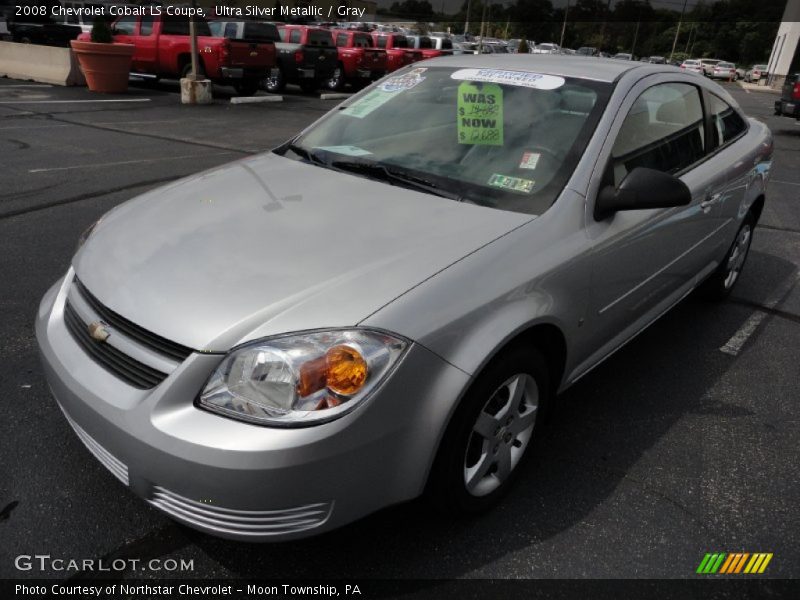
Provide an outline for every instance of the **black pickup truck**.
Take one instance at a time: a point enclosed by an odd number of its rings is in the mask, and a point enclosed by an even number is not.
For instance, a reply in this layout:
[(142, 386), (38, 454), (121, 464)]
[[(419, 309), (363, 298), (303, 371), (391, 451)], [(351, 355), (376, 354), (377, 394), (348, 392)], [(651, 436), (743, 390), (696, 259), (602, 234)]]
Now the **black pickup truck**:
[(320, 88), (324, 82), (330, 80), (338, 66), (338, 53), (330, 30), (306, 25), (278, 24), (281, 42), (275, 44), (278, 54), (278, 71), (264, 83), (268, 92), (280, 92), (288, 82), (298, 84), (304, 92), (312, 92)]
[(800, 120), (800, 73), (796, 73), (788, 75), (783, 86), (781, 99), (775, 102), (775, 115), (793, 117)]

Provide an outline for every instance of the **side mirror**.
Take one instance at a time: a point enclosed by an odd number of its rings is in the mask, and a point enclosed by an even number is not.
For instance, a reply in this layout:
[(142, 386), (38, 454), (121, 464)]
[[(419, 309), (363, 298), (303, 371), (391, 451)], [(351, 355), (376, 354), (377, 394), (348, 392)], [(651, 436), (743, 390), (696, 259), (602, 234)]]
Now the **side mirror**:
[(692, 201), (691, 191), (685, 183), (675, 176), (656, 170), (643, 167), (636, 167), (625, 178), (618, 189), (611, 185), (602, 188), (596, 200), (594, 212), (595, 220), (600, 221), (605, 219), (617, 211), (665, 208), (688, 205)]

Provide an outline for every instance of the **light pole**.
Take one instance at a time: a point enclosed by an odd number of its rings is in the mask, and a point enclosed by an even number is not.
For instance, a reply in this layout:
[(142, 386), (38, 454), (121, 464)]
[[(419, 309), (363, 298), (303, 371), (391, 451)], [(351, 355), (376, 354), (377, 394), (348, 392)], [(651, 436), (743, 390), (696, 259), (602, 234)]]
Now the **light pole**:
[(469, 26), (469, 22), (471, 6), (471, 0), (468, 0), (467, 5), (467, 10), (464, 29), (465, 36), (468, 32)]
[(682, 21), (685, 11), (688, 0), (684, 0), (684, 2), (676, 32), (668, 63), (669, 62), (671, 63), (674, 55), (681, 27)]
[(559, 47), (563, 48), (564, 41), (565, 35), (565, 31), (567, 23), (569, 6), (569, 0), (567, 0), (566, 8), (565, 9), (564, 16), (561, 33)]

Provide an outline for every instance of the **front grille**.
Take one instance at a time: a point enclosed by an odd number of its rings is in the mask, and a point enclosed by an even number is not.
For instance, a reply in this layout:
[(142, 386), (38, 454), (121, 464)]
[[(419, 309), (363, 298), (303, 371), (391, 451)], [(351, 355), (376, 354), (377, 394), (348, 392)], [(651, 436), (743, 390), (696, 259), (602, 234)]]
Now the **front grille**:
[(96, 363), (137, 389), (149, 389), (153, 388), (166, 378), (167, 374), (146, 365), (121, 352), (106, 342), (98, 342), (90, 336), (87, 323), (83, 322), (68, 300), (64, 309), (64, 319), (68, 330), (76, 341)]
[(118, 479), (127, 486), (129, 482), (128, 470), (127, 466), (116, 458), (98, 443), (84, 430), (79, 425), (73, 421), (63, 408), (59, 405), (67, 421), (82, 442), (91, 453)]
[(154, 486), (151, 497), (148, 502), (178, 520), (201, 529), (215, 531), (222, 534), (255, 537), (265, 537), (300, 532), (320, 526), (328, 520), (332, 512), (333, 502), (316, 503), (280, 510), (270, 510), (258, 511), (229, 509), (191, 500), (160, 486)]
[(146, 348), (178, 362), (182, 362), (192, 353), (191, 349), (161, 337), (142, 328), (110, 310), (94, 297), (76, 277), (73, 282), (74, 288), (103, 322), (112, 328), (124, 334)]

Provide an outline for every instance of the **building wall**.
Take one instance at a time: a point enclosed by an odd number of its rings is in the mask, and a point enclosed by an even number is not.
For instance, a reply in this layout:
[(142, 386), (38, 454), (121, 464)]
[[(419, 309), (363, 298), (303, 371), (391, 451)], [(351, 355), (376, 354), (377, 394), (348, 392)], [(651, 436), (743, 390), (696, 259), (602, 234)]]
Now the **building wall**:
[(773, 47), (768, 66), (768, 71), (770, 75), (769, 83), (772, 87), (781, 88), (787, 75), (794, 70), (800, 69), (800, 0), (788, 0), (786, 8)]

